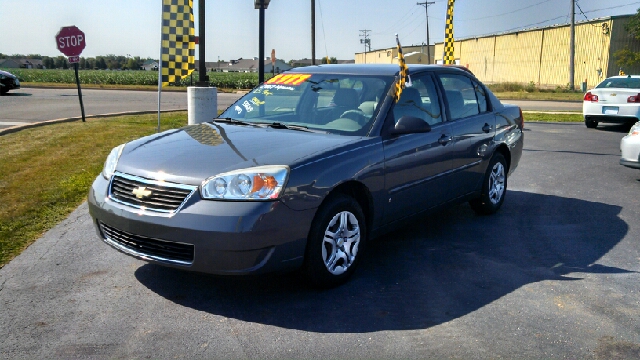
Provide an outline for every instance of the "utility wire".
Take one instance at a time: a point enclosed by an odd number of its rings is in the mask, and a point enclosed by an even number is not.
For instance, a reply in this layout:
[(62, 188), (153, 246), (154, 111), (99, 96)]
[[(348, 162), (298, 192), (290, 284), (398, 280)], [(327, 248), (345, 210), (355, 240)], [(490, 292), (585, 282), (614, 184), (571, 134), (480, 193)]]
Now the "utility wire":
[(604, 10), (608, 10), (617, 8), (626, 7), (628, 6), (640, 4), (640, 1), (636, 2), (623, 5), (614, 6), (606, 8), (591, 10), (584, 12), (585, 14)]
[(379, 34), (386, 33), (392, 30), (399, 24), (403, 21), (404, 21), (408, 14), (410, 17), (416, 11), (412, 6), (412, 8), (395, 22), (391, 26), (387, 27), (384, 31), (373, 33), (374, 34)]
[(541, 2), (524, 7), (519, 9), (504, 13), (493, 15), (483, 17), (466, 19), (462, 19), (460, 20), (469, 21), (473, 21), (480, 20), (497, 17), (501, 16), (515, 13), (524, 10), (552, 1), (553, 0), (546, 0)]
[(326, 37), (322, 13), (321, 4), (320, 0), (318, 0), (318, 5), (320, 14), (322, 30), (323, 34), (323, 38), (325, 50), (325, 53), (328, 61), (328, 54)]

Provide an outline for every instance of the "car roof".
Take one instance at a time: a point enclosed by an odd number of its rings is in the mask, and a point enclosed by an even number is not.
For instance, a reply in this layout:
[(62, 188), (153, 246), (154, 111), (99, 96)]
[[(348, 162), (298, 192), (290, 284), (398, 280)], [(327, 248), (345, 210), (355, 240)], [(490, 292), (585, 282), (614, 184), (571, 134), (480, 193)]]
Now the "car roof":
[[(293, 68), (285, 72), (288, 73), (326, 74), (354, 75), (395, 76), (400, 70), (399, 65), (395, 64), (324, 64), (320, 65)], [(472, 74), (469, 70), (461, 70), (459, 66), (435, 65), (427, 65), (409, 64), (408, 69), (410, 74), (425, 70), (440, 71), (450, 70), (457, 71), (465, 71)]]
[(607, 78), (607, 79), (618, 78), (640, 78), (640, 75), (618, 75), (616, 76), (612, 76)]

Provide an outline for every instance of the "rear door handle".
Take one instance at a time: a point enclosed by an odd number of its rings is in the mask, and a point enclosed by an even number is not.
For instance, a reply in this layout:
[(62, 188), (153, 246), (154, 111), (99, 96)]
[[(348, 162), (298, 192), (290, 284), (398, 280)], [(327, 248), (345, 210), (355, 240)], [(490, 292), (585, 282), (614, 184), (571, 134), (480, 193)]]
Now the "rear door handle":
[(438, 140), (439, 143), (444, 146), (445, 145), (451, 141), (452, 139), (451, 135), (447, 134), (442, 134), (442, 135)]
[(486, 124), (482, 127), (482, 131), (486, 133), (489, 133), (491, 130), (491, 126), (489, 124), (485, 123)]

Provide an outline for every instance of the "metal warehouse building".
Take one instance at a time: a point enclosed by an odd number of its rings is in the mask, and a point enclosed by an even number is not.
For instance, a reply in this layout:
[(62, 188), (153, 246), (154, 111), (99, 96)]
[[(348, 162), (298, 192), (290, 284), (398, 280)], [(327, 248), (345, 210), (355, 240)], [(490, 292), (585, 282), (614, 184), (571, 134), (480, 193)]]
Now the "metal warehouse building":
[[(482, 81), (488, 83), (512, 82), (526, 84), (533, 83), (542, 87), (566, 86), (569, 82), (570, 34), (570, 26), (566, 24), (456, 40), (454, 46), (456, 63), (466, 66)], [(605, 78), (618, 74), (620, 69), (613, 55), (616, 51), (626, 48), (636, 52), (640, 51), (640, 42), (628, 34), (624, 27), (632, 15), (622, 15), (595, 19), (576, 23), (575, 28), (575, 57), (574, 82), (578, 88), (581, 83), (586, 81), (589, 87), (595, 85)], [(367, 62), (375, 62), (379, 57), (381, 61), (388, 52), (397, 63), (397, 52), (394, 48), (367, 52)], [(442, 63), (444, 43), (435, 43), (435, 63)], [(627, 74), (640, 74), (640, 66), (621, 69)], [(356, 54), (356, 62), (363, 62), (363, 53)], [(407, 63), (413, 63), (408, 58)]]

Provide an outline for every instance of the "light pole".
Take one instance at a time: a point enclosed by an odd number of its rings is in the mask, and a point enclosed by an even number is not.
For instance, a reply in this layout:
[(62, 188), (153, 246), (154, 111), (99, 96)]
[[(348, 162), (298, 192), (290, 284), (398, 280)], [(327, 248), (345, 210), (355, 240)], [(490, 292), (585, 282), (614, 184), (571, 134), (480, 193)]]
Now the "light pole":
[(255, 9), (259, 9), (259, 71), (259, 83), (264, 83), (264, 38), (265, 16), (265, 11), (269, 4), (270, 0), (254, 0)]
[(417, 3), (417, 5), (422, 5), (425, 7), (426, 17), (426, 29), (427, 43), (427, 47), (428, 63), (431, 64), (430, 53), (430, 47), (429, 28), (428, 7), (430, 5), (436, 3), (434, 2), (424, 2), (420, 3)]
[(205, 53), (205, 0), (198, 0), (199, 24), (198, 34), (199, 38), (199, 64), (198, 69), (199, 75), (199, 79), (195, 86), (202, 87), (209, 87), (209, 80), (206, 74)]

